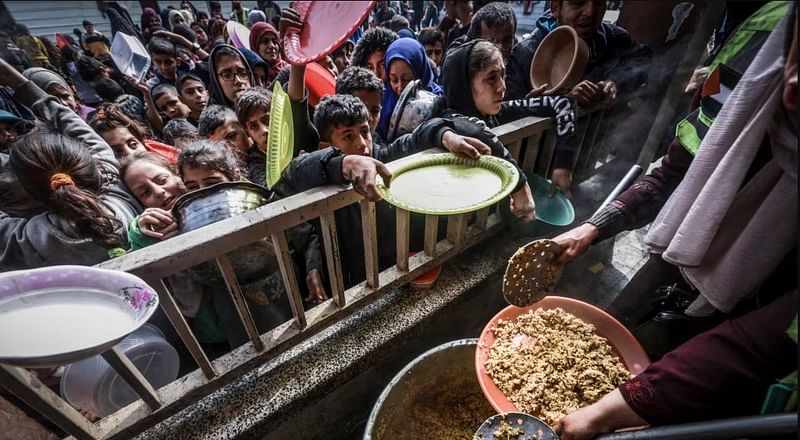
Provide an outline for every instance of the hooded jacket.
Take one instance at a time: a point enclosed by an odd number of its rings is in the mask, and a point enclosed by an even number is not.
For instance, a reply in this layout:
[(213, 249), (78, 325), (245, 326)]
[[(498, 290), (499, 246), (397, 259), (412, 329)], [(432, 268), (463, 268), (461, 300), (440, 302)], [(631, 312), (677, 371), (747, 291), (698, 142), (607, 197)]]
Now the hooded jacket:
[(208, 104), (216, 104), (234, 108), (234, 102), (228, 101), (225, 97), (220, 84), (216, 69), (217, 59), (222, 48), (227, 48), (235, 52), (239, 57), (243, 64), (248, 75), (249, 81), (252, 87), (255, 83), (251, 67), (242, 53), (233, 46), (225, 44), (214, 47), (208, 58), (209, 80), (209, 88), (211, 95)]
[[(503, 101), (499, 114), (489, 116), (481, 114), (476, 107), (472, 96), (468, 68), (469, 57), (476, 43), (483, 40), (478, 39), (469, 41), (451, 50), (443, 64), (441, 73), (442, 83), (446, 85), (444, 118), (468, 118), (475, 122), (481, 121), (485, 125), (486, 135), (480, 137), (483, 141), (487, 135), (491, 141), (488, 145), (492, 147), (493, 155), (510, 159), (508, 152), (498, 139), (487, 129), (528, 116), (555, 117), (556, 127), (556, 149), (554, 163), (554, 168), (572, 169), (576, 150), (575, 135), (575, 126), (577, 119), (577, 107), (574, 100), (563, 96), (547, 96), (509, 101)], [(472, 135), (459, 131), (463, 135)]]
[[(652, 51), (647, 47), (634, 43), (625, 29), (608, 22), (602, 22), (597, 31), (587, 43), (589, 47), (589, 59), (585, 73), (582, 79), (597, 82), (604, 80), (614, 81), (620, 94), (629, 93), (642, 85), (647, 79), (647, 74), (652, 62)], [(533, 89), (530, 80), (530, 68), (535, 52), (546, 35), (559, 25), (551, 11), (547, 11), (537, 20), (535, 29), (530, 36), (514, 46), (508, 67), (506, 96), (510, 99), (519, 99), (524, 97)]]
[(377, 131), (383, 138), (387, 138), (388, 127), (391, 116), (399, 97), (392, 89), (388, 73), (392, 60), (403, 60), (410, 66), (415, 78), (421, 80), (421, 86), (426, 90), (440, 96), (444, 93), (442, 89), (434, 80), (435, 75), (422, 45), (416, 40), (408, 38), (401, 38), (392, 42), (385, 53), (384, 64), (385, 74), (382, 102), (381, 116)]

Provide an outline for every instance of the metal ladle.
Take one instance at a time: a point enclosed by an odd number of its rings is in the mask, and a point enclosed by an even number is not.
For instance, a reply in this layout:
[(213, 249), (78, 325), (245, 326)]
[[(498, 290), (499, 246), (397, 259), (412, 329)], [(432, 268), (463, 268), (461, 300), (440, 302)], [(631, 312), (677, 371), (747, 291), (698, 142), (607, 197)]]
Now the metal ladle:
[[(604, 434), (595, 437), (594, 440), (726, 440), (736, 438), (761, 438), (797, 433), (798, 425), (797, 415), (792, 413), (741, 417), (647, 428), (637, 430)], [(515, 412), (495, 415), (486, 420), (475, 433), (473, 440), (559, 440), (559, 436), (545, 423), (539, 419), (528, 414)], [(494, 433), (500, 428), (502, 419), (514, 427), (520, 427), (525, 433), (509, 439), (495, 437)]]
[[(502, 290), (507, 303), (520, 307), (528, 306), (537, 302), (554, 290), (561, 273), (561, 267), (553, 264), (563, 252), (562, 247), (552, 240), (539, 238), (519, 248), (509, 260), (504, 277)], [(642, 168), (634, 164), (599, 207), (598, 211), (607, 205), (632, 184), (642, 171)]]

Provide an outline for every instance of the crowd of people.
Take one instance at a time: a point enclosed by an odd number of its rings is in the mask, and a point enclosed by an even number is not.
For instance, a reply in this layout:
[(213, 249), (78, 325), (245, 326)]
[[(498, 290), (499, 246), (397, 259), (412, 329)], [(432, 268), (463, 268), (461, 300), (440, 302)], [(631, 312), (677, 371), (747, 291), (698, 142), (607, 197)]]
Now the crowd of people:
[[(486, 153), (515, 162), (491, 128), (527, 116), (554, 117), (556, 138), (552, 177), (554, 188), (569, 194), (575, 160), (578, 109), (616, 104), (646, 84), (653, 54), (620, 27), (604, 21), (605, 1), (554, 0), (528, 37), (517, 40), (517, 17), (508, 3), (476, 1), (378, 2), (368, 19), (343, 44), (313, 66), (287, 63), (282, 45), (284, 34), (304, 26), (296, 11), (264, 0), (253, 10), (231, 0), (232, 13), (224, 18), (220, 2), (210, 1), (208, 13), (183, 0), (179, 9), (144, 8), (138, 24), (118, 2), (98, 2), (98, 7), (111, 24), (111, 39), (87, 21), (71, 35), (58, 35), (56, 44), (18, 24), (11, 35), (0, 31), (0, 269), (11, 270), (61, 264), (94, 264), (174, 237), (178, 230), (171, 208), (182, 194), (224, 182), (248, 181), (265, 187), (272, 88), (278, 83), (288, 95), (293, 116), (293, 159), (269, 191), (273, 201), (325, 184), (348, 184), (370, 201), (379, 201), (375, 178), (391, 181), (386, 163), (434, 146), (474, 158)], [(565, 248), (561, 265), (580, 255), (594, 242), (656, 220), (649, 240), (657, 250), (641, 277), (612, 304), (612, 312), (632, 328), (650, 319), (648, 288), (688, 278), (692, 287), (714, 285), (728, 290), (723, 299), (700, 289), (689, 309), (699, 320), (679, 343), (717, 323), (774, 272), (777, 264), (796, 250), (796, 232), (768, 226), (762, 218), (719, 223), (729, 209), (748, 210), (759, 196), (774, 196), (766, 214), (784, 215), (792, 202), (796, 220), (796, 97), (782, 92), (796, 86), (796, 64), (786, 63), (789, 49), (796, 51), (796, 35), (791, 32), (796, 7), (773, 8), (756, 21), (761, 37), (750, 39), (751, 48), (721, 49), (706, 69), (735, 66), (742, 81), (773, 88), (735, 96), (740, 107), (756, 101), (766, 110), (754, 131), (748, 116), (733, 115), (706, 94), (697, 110), (684, 121), (661, 166), (585, 223), (555, 239)], [(677, 351), (595, 405), (564, 418), (558, 427), (564, 438), (578, 439), (623, 426), (680, 421), (707, 414), (696, 407), (663, 414), (665, 404), (685, 408), (682, 391), (661, 391), (687, 363), (698, 378), (715, 370), (697, 368), (691, 357), (752, 320), (771, 320), (776, 329), (790, 317), (785, 309), (759, 311)], [(217, 280), (200, 280), (190, 271), (172, 276), (168, 281), (197, 338), (211, 354), (220, 354), (249, 340), (225, 287)], [(591, 48), (586, 71), (577, 86), (545, 95), (548, 85), (532, 87), (529, 72), (534, 53), (548, 33), (560, 25), (572, 26)], [(308, 307), (328, 299), (323, 253), (316, 226), (311, 222), (294, 227), (288, 234)], [(242, 287), (259, 330), (264, 331), (291, 317), (277, 265), (269, 275)], [(366, 279), (360, 209), (354, 205), (336, 211), (345, 288)], [(152, 68), (142, 81), (123, 75), (110, 56), (111, 40), (119, 32), (140, 40), (152, 58)], [(397, 133), (390, 121), (401, 95), (411, 84), (437, 97), (432, 112), (409, 133)], [(395, 256), (394, 213), (389, 205), (378, 204), (380, 267), (392, 266)], [(748, 145), (749, 158), (764, 150), (774, 155), (769, 176), (761, 177), (748, 158), (730, 163), (721, 147), (705, 146), (709, 137), (731, 146)], [(510, 198), (511, 213), (527, 222), (535, 219), (535, 203), (523, 172)], [(759, 283), (728, 281), (746, 260), (745, 245), (761, 248)], [(319, 67), (335, 78), (335, 94), (317, 97), (307, 86), (307, 71)], [(230, 19), (250, 28), (249, 48), (233, 46), (225, 23)], [(737, 243), (731, 236), (769, 232), (782, 246)], [(735, 196), (742, 182), (752, 179), (762, 183), (743, 207)], [(411, 251), (422, 249), (424, 219), (412, 217)], [(693, 203), (716, 209), (718, 221), (711, 231)], [(764, 375), (734, 370), (727, 379), (749, 377), (755, 395)], [(716, 115), (755, 137), (739, 140), (728, 124), (710, 127)], [(696, 163), (726, 163), (726, 181)], [(714, 386), (694, 380), (681, 385), (717, 395)], [(762, 363), (786, 346), (775, 343), (758, 354)], [(794, 199), (786, 195), (785, 179), (794, 183)], [(683, 198), (660, 210), (674, 192)], [(770, 365), (776, 375), (785, 370), (786, 362)], [(715, 259), (710, 268), (701, 264), (706, 253)], [(796, 300), (795, 294), (774, 302), (778, 305)], [(719, 193), (729, 194), (726, 203), (713, 199)], [(717, 186), (703, 190), (706, 181)]]

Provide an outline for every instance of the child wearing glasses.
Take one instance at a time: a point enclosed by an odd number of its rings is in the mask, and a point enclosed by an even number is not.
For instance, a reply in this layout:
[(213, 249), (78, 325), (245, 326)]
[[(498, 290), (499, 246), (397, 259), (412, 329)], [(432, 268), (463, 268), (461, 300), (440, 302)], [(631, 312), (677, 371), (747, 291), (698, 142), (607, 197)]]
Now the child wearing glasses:
[(209, 104), (217, 104), (233, 109), (237, 94), (254, 86), (254, 78), (250, 67), (245, 58), (235, 47), (228, 45), (219, 45), (213, 49), (209, 57), (210, 88), (211, 96)]

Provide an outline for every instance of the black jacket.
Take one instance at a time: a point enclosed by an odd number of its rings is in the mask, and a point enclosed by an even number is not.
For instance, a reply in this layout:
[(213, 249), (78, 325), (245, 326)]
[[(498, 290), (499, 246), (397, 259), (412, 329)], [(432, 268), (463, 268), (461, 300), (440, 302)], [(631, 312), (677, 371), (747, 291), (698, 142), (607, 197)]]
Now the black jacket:
[[(507, 101), (503, 102), (499, 114), (492, 116), (481, 115), (476, 107), (471, 92), (471, 84), (467, 76), (469, 56), (474, 46), (479, 40), (471, 40), (449, 51), (442, 68), (442, 82), (445, 86), (445, 99), (442, 117), (462, 119), (466, 118), (474, 122), (481, 122), (486, 133), (478, 137), (492, 147), (493, 155), (513, 161), (506, 149), (488, 129), (528, 116), (547, 116), (556, 118), (556, 149), (554, 163), (554, 168), (572, 168), (576, 149), (575, 130), (577, 119), (577, 106), (573, 99), (562, 96), (548, 96)], [(464, 123), (462, 129), (469, 130), (470, 125)], [(461, 131), (455, 130), (464, 135), (470, 135)]]
[[(591, 55), (583, 79), (595, 82), (611, 79), (616, 83), (619, 94), (626, 94), (640, 87), (647, 79), (647, 75), (652, 63), (652, 51), (647, 47), (634, 43), (625, 29), (607, 22), (603, 22), (588, 44)], [(537, 48), (547, 34), (559, 25), (548, 10), (536, 23), (536, 28), (529, 36), (514, 46), (508, 67), (506, 99), (523, 99), (533, 89), (530, 80), (530, 67)]]

